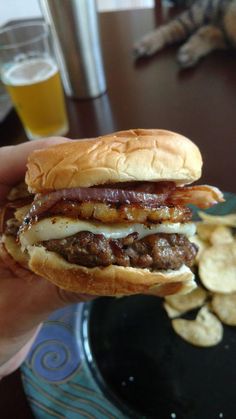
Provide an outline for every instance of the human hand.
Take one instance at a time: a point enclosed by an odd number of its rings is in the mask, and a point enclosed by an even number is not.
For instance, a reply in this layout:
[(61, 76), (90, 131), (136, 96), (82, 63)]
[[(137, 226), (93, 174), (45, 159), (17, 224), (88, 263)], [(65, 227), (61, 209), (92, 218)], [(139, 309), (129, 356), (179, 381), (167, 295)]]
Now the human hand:
[[(91, 296), (79, 295), (59, 288), (48, 281), (32, 273), (14, 261), (6, 251), (2, 243), (0, 249), (0, 365), (12, 357), (33, 335), (38, 325), (46, 319), (51, 312), (70, 303), (79, 302), (91, 299)], [(52, 138), (29, 142), (15, 146), (4, 147), (0, 148), (0, 205), (6, 198), (12, 187), (24, 179), (28, 154), (35, 149), (44, 148), (69, 140), (62, 138)]]

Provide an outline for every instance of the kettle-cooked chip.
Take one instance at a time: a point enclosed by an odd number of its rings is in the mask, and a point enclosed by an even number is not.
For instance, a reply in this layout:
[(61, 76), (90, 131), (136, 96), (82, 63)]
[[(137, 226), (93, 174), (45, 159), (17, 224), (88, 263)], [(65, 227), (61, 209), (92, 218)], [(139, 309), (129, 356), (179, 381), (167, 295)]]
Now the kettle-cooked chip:
[(198, 222), (197, 224), (196, 222), (197, 233), (198, 237), (204, 242), (210, 241), (210, 239), (214, 230), (218, 227), (217, 224), (213, 223), (208, 224), (207, 222)]
[(228, 226), (231, 227), (236, 227), (236, 214), (232, 213), (234, 214), (221, 215), (221, 216), (209, 214), (202, 211), (199, 211), (198, 214), (201, 219), (205, 222), (209, 224), (222, 225)]
[(165, 300), (169, 305), (180, 313), (184, 313), (188, 311), (199, 307), (203, 305), (207, 297), (207, 291), (200, 287), (198, 287), (191, 292), (185, 295), (176, 295), (165, 297)]
[(210, 239), (211, 244), (214, 245), (220, 244), (231, 243), (234, 241), (234, 237), (230, 228), (222, 225), (216, 227), (212, 233)]
[(205, 347), (213, 346), (218, 344), (222, 340), (223, 334), (223, 327), (221, 323), (215, 315), (209, 311), (208, 307), (204, 305), (200, 310), (195, 320), (176, 319), (172, 320), (172, 325), (176, 333), (185, 340), (190, 343), (196, 346)]
[[(168, 315), (172, 320), (172, 325), (176, 333), (186, 341), (194, 345), (204, 347), (213, 346), (219, 343), (223, 336), (223, 327), (222, 323), (236, 327), (236, 238), (233, 233), (233, 227), (236, 227), (236, 214), (231, 214), (223, 216), (212, 215), (202, 212), (198, 212), (202, 221), (196, 222), (196, 234), (189, 239), (198, 246), (198, 254), (194, 261), (198, 267), (199, 278), (204, 286), (208, 291), (200, 287), (185, 295), (177, 295), (165, 297), (164, 307)], [(185, 312), (203, 306), (199, 311), (195, 320), (189, 320), (180, 318)], [(205, 305), (209, 298), (211, 305)]]
[(205, 287), (209, 290), (214, 292), (227, 293), (236, 292), (236, 241), (227, 244), (217, 245), (213, 246), (206, 249), (203, 253), (200, 259), (199, 264), (199, 275), (202, 282)]
[(228, 325), (235, 326), (236, 324), (236, 293), (228, 294), (221, 294), (217, 293), (213, 295), (212, 302), (212, 309), (222, 322)]
[(184, 313), (182, 312), (178, 310), (177, 310), (171, 306), (168, 302), (164, 301), (163, 305), (168, 316), (168, 317), (172, 319), (178, 317), (182, 314)]
[(200, 258), (202, 253), (208, 246), (209, 245), (196, 234), (195, 235), (190, 237), (189, 240), (193, 243), (197, 245), (198, 249), (197, 255), (196, 255), (195, 259), (195, 263), (198, 264)]

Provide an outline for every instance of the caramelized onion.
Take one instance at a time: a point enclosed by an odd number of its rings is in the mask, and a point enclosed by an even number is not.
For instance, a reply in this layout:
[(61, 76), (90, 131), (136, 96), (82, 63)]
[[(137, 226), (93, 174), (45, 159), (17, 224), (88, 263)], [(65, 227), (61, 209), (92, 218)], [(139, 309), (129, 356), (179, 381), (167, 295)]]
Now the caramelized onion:
[(128, 189), (96, 187), (86, 188), (75, 188), (58, 190), (47, 194), (40, 194), (36, 195), (32, 206), (25, 219), (25, 223), (47, 212), (58, 203), (63, 201), (88, 202), (124, 205), (132, 205), (137, 204), (146, 208), (156, 208), (160, 206), (172, 206), (193, 204), (201, 208), (207, 208), (217, 203), (223, 201), (223, 195), (218, 189), (207, 185), (198, 186), (177, 187), (171, 182), (142, 182), (132, 186), (133, 190)]
[(58, 202), (62, 200), (80, 201), (87, 202), (85, 201), (103, 202), (117, 204), (132, 204), (134, 203), (142, 205), (146, 205), (150, 207), (154, 207), (165, 203), (168, 196), (168, 192), (157, 194), (126, 190), (102, 188), (75, 188), (71, 189), (64, 189), (52, 192), (45, 195), (37, 195), (30, 211), (30, 217), (38, 216), (48, 210)]

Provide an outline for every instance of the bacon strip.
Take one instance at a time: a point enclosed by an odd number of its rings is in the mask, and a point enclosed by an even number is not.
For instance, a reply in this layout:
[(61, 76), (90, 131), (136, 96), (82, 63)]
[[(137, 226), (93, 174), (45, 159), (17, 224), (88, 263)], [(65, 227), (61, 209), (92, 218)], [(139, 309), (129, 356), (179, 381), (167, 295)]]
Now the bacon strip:
[(171, 206), (176, 205), (183, 205), (192, 204), (197, 206), (200, 208), (207, 208), (219, 202), (223, 202), (223, 195), (217, 188), (206, 185), (201, 186), (179, 187), (173, 188), (173, 184), (165, 185), (159, 188), (160, 193), (150, 193), (150, 189), (156, 191), (154, 183), (152, 183), (146, 187), (148, 188), (146, 193), (142, 184), (142, 191), (122, 189), (102, 188), (81, 188), (65, 189), (54, 191), (48, 194), (40, 194), (36, 195), (35, 199), (28, 215), (29, 218), (37, 217), (48, 211), (56, 204), (61, 201), (90, 202), (104, 202), (108, 204), (127, 204), (138, 204), (145, 207), (154, 208), (163, 205)]
[(198, 208), (205, 209), (210, 207), (220, 202), (224, 202), (224, 198), (222, 192), (217, 188), (212, 186), (206, 185), (197, 185), (195, 186), (191, 186), (179, 188), (176, 188), (168, 199), (170, 199), (171, 203), (175, 205), (184, 205), (191, 204), (197, 206)]

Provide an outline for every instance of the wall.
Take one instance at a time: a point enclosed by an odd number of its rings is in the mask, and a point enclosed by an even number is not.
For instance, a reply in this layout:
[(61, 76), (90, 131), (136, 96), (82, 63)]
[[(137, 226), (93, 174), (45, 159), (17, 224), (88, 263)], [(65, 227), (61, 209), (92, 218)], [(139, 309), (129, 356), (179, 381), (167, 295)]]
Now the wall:
[[(8, 21), (17, 19), (38, 17), (42, 15), (41, 14), (38, 0), (0, 0), (0, 26), (8, 22)], [(153, 7), (154, 3), (154, 0), (97, 0), (98, 8), (99, 11), (106, 11), (122, 9), (137, 8)]]

